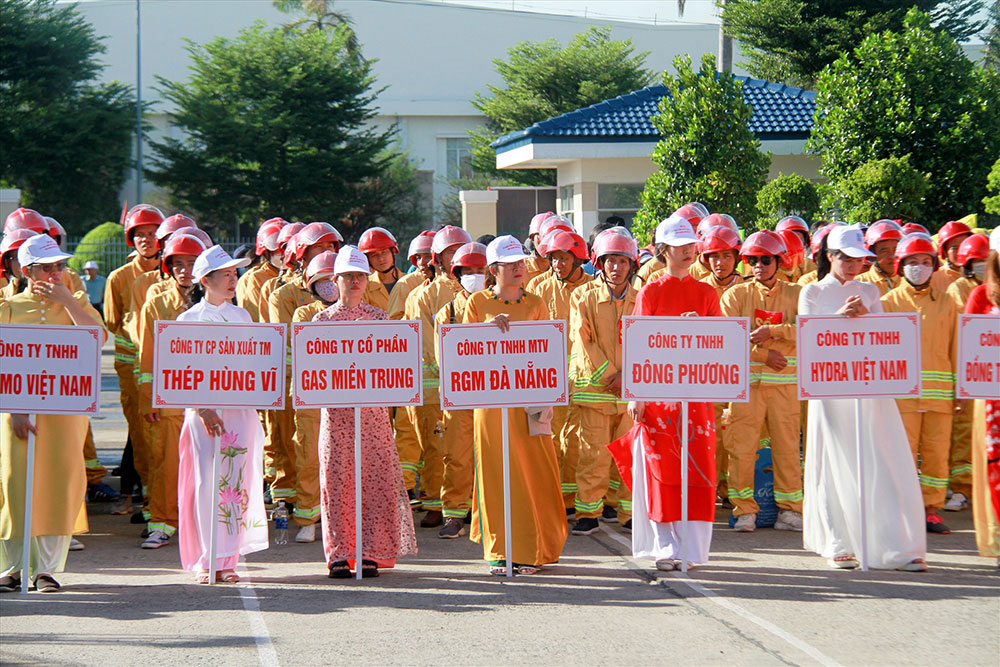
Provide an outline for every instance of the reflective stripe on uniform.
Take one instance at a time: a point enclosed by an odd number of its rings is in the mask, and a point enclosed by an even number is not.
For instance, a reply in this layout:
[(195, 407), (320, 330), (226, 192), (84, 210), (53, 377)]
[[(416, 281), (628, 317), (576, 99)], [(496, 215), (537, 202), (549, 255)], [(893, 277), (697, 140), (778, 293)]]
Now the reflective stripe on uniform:
[(297, 505), (293, 511), (293, 516), (308, 519), (314, 519), (319, 518), (321, 509), (319, 505), (312, 508), (303, 508)]
[(921, 474), (919, 474), (919, 480), (921, 485), (933, 488), (947, 488), (948, 483), (948, 479), (936, 478)]
[(590, 513), (595, 512), (600, 512), (603, 508), (604, 503), (602, 499), (590, 503), (582, 502), (578, 497), (574, 503), (575, 510), (579, 512), (586, 512)]
[(953, 478), (965, 474), (971, 474), (973, 469), (971, 464), (963, 464), (958, 466), (953, 467), (950, 472), (950, 476)]
[(99, 460), (100, 459), (85, 459), (85, 467), (88, 469), (98, 469), (103, 468)]
[(173, 536), (176, 532), (176, 527), (160, 522), (150, 522), (148, 525), (148, 529), (150, 533), (158, 530), (169, 536)]
[(803, 491), (801, 490), (789, 493), (787, 492), (782, 492), (775, 490), (774, 495), (775, 500), (794, 501), (803, 501)]
[(731, 487), (727, 490), (730, 498), (748, 499), (752, 499), (754, 490), (753, 487), (748, 487), (741, 489), (735, 489)]

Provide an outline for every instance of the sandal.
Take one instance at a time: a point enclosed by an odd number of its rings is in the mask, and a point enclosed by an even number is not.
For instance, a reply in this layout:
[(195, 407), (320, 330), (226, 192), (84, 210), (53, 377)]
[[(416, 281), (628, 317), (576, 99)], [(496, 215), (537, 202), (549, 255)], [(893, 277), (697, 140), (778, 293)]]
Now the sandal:
[(61, 587), (56, 580), (49, 575), (43, 574), (36, 577), (34, 581), (34, 588), (39, 592), (44, 593), (57, 592)]
[(7, 575), (0, 579), (0, 592), (17, 592), (21, 587), (21, 582), (20, 578), (12, 575)]
[(225, 583), (238, 583), (240, 579), (239, 575), (233, 570), (224, 570), (217, 573), (217, 581)]
[(915, 572), (924, 572), (928, 571), (928, 566), (925, 560), (921, 558), (917, 558), (904, 565), (897, 568), (896, 569), (900, 571)]
[(339, 560), (341, 561), (336, 561), (330, 564), (328, 577), (334, 579), (346, 579), (351, 577), (352, 575), (348, 562), (345, 560)]
[(516, 574), (521, 575), (534, 575), (538, 573), (540, 568), (532, 565), (516, 565), (514, 570)]
[(198, 584), (208, 584), (209, 582), (210, 572), (202, 570), (204, 571), (199, 571), (195, 578), (195, 582)]
[(657, 569), (663, 571), (672, 571), (680, 568), (680, 561), (676, 559), (666, 558), (664, 559), (658, 559), (655, 564)]
[(828, 563), (831, 567), (839, 569), (854, 569), (860, 566), (856, 558), (853, 554), (842, 554), (828, 560)]
[(362, 578), (373, 578), (379, 576), (378, 566), (375, 561), (367, 559), (362, 559)]
[(490, 575), (497, 576), (506, 576), (506, 565), (504, 562), (499, 564), (491, 564), (489, 567), (489, 571)]

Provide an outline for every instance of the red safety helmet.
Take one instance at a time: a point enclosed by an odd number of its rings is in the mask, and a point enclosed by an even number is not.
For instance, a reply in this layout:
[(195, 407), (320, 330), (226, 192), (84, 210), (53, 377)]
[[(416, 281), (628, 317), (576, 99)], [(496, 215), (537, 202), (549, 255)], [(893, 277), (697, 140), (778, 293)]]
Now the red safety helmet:
[(725, 227), (737, 233), (739, 232), (739, 228), (734, 218), (728, 214), (716, 213), (704, 217), (697, 225), (696, 234), (700, 239), (707, 233), (709, 229), (716, 227)]
[(583, 237), (576, 233), (559, 230), (554, 233), (547, 241), (545, 248), (546, 255), (550, 254), (555, 251), (562, 251), (569, 252), (582, 262), (587, 262), (589, 258), (587, 244)]
[(285, 268), (294, 268), (296, 260), (299, 234), (295, 232), (287, 241), (283, 249), (283, 260)]
[(538, 242), (534, 245), (539, 256), (546, 257), (548, 252), (547, 246), (556, 233), (565, 232), (566, 230), (559, 228), (549, 230), (546, 234), (540, 236)]
[(299, 261), (303, 260), (306, 248), (322, 242), (331, 242), (335, 243), (338, 250), (343, 238), (337, 230), (330, 224), (326, 222), (311, 222), (303, 227), (296, 236), (296, 251), (295, 258)]
[(34, 210), (26, 208), (18, 208), (7, 216), (4, 224), (3, 233), (7, 234), (20, 229), (29, 229), (37, 233), (47, 233), (48, 229), (48, 225), (45, 219), (41, 214)]
[(715, 226), (707, 229), (698, 243), (698, 251), (703, 255), (728, 250), (735, 250), (739, 251), (742, 243), (738, 233), (726, 226)]
[(865, 233), (864, 239), (866, 248), (870, 250), (878, 242), (884, 240), (901, 239), (904, 235), (900, 226), (892, 220), (882, 219), (872, 224)]
[(687, 219), (691, 222), (692, 226), (696, 226), (700, 223), (702, 219), (709, 216), (709, 211), (705, 205), (699, 202), (690, 202), (675, 210), (671, 217), (675, 216), (679, 216)]
[(911, 223), (913, 222), (902, 225), (902, 231), (904, 236), (913, 233), (921, 233), (925, 234), (930, 235), (929, 230), (924, 226), (917, 223)]
[(836, 227), (841, 225), (841, 223), (833, 222), (822, 227), (812, 236), (810, 244), (810, 256), (815, 259), (820, 249), (823, 239)]
[(47, 232), (49, 236), (60, 241), (66, 237), (66, 232), (62, 225), (55, 219), (49, 216), (43, 216), (47, 224)]
[(800, 236), (796, 230), (787, 228), (777, 233), (785, 243), (786, 251), (781, 260), (781, 267), (787, 269), (792, 269), (803, 261), (805, 253), (805, 247)]
[(974, 232), (964, 223), (956, 221), (949, 221), (938, 231), (938, 251), (942, 260), (946, 256), (946, 246), (949, 241), (964, 235), (970, 235)]
[(959, 266), (966, 266), (968, 262), (975, 260), (986, 260), (990, 254), (989, 239), (985, 234), (973, 234), (963, 240), (959, 248), (957, 257)]
[(255, 245), (255, 254), (259, 256), (267, 252), (273, 252), (279, 248), (278, 238), (282, 229), (287, 225), (287, 222), (280, 218), (273, 218), (262, 223), (256, 234)]
[(434, 231), (425, 230), (412, 239), (408, 248), (408, 258), (412, 265), (416, 266), (415, 256), (421, 254), (432, 254), (432, 249), (433, 239), (435, 235)]
[(198, 238), (204, 244), (206, 248), (210, 248), (214, 244), (209, 234), (199, 228), (183, 228), (183, 233)]
[(160, 210), (153, 206), (145, 204), (139, 204), (128, 211), (126, 215), (124, 225), (127, 245), (134, 247), (133, 239), (134, 229), (140, 226), (151, 225), (158, 227), (164, 220), (164, 216)]
[(539, 229), (539, 237), (542, 238), (555, 230), (560, 230), (572, 233), (576, 233), (576, 229), (567, 217), (560, 215), (551, 215), (542, 222)]
[(451, 274), (455, 277), (455, 269), (458, 267), (473, 268), (487, 266), (486, 250), (486, 246), (480, 243), (475, 242), (471, 242), (463, 245), (458, 249), (453, 257), (451, 265)]
[(311, 259), (306, 269), (305, 276), (306, 286), (310, 287), (316, 282), (322, 278), (327, 277), (333, 277), (335, 274), (335, 264), (338, 253), (331, 251), (324, 251)]
[(164, 219), (158, 226), (156, 232), (156, 239), (162, 243), (164, 239), (175, 233), (180, 229), (197, 228), (196, 222), (188, 216), (181, 214), (175, 214)]
[(930, 236), (918, 233), (914, 233), (906, 236), (899, 242), (896, 248), (894, 262), (894, 269), (897, 274), (901, 275), (901, 261), (907, 257), (919, 254), (929, 254), (934, 260), (934, 267), (935, 271), (939, 267), (940, 261), (937, 256), (933, 241)]
[(281, 229), (277, 237), (278, 249), (284, 250), (290, 239), (300, 231), (305, 228), (306, 224), (299, 222), (295, 222), (284, 225)]
[(612, 254), (618, 254), (626, 256), (638, 264), (638, 249), (636, 241), (631, 237), (616, 231), (612, 228), (603, 231), (595, 238), (593, 251), (594, 263), (599, 265), (603, 257)]
[(808, 238), (810, 235), (809, 227), (804, 219), (799, 216), (793, 215), (784, 217), (777, 223), (775, 231), (779, 233), (786, 230), (800, 231), (805, 233)]
[(359, 239), (358, 248), (363, 253), (368, 253), (386, 249), (392, 249), (395, 255), (399, 252), (397, 243), (395, 237), (387, 230), (381, 227), (373, 227), (364, 231)]
[[(10, 251), (15, 251), (28, 239), (38, 235), (38, 232), (25, 228), (21, 228), (10, 232), (3, 235), (2, 240), (0, 240), (0, 257)], [(2, 263), (0, 263), (0, 277), (6, 277), (6, 273)]]
[(474, 241), (465, 229), (451, 225), (447, 225), (434, 234), (431, 246), (431, 251), (434, 256), (438, 255), (445, 251), (446, 249), (455, 245), (462, 245)]
[(541, 235), (540, 226), (548, 217), (550, 217), (556, 214), (550, 210), (545, 212), (539, 213), (532, 217), (529, 226), (528, 236), (537, 235), (535, 234)]
[(769, 230), (763, 230), (752, 234), (744, 240), (740, 252), (741, 256), (776, 256), (781, 257), (787, 252), (787, 248), (781, 235), (776, 232)]
[(207, 249), (201, 240), (193, 235), (182, 233), (171, 235), (164, 248), (161, 261), (161, 267), (164, 274), (170, 274), (167, 264), (167, 260), (171, 257), (181, 255), (191, 255), (196, 257)]

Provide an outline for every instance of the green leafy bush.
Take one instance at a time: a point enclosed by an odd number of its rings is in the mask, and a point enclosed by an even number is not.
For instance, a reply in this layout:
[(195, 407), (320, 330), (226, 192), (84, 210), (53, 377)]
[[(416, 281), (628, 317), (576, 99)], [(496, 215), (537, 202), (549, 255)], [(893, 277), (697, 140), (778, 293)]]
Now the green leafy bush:
[(760, 216), (757, 222), (758, 229), (773, 229), (781, 218), (790, 215), (797, 215), (811, 223), (819, 209), (820, 199), (816, 186), (807, 179), (797, 174), (783, 174), (779, 173), (778, 177), (763, 186), (757, 196), (757, 206)]

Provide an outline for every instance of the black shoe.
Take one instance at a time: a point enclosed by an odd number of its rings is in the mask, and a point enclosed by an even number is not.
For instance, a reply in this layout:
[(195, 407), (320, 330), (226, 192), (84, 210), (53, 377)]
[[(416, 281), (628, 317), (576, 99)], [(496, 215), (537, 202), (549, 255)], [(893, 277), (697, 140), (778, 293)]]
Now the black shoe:
[(599, 530), (599, 523), (597, 519), (593, 518), (581, 518), (576, 523), (570, 532), (574, 535), (589, 535)]
[(429, 528), (441, 526), (443, 522), (443, 516), (441, 511), (429, 510), (420, 522), (420, 527)]
[(943, 534), (950, 534), (950, 530), (939, 516), (935, 514), (928, 514), (926, 517), (926, 529), (928, 533)]
[(601, 520), (608, 523), (618, 523), (617, 509), (614, 508), (607, 505), (604, 505), (602, 512)]
[(98, 483), (88, 488), (87, 494), (89, 502), (110, 502), (116, 500), (119, 494), (106, 484), (102, 482)]
[(727, 498), (722, 499), (720, 504), (721, 508), (726, 509), (733, 509), (734, 507), (733, 503)]
[(624, 523), (621, 527), (625, 532), (630, 533), (632, 532), (632, 520), (630, 519)]
[(121, 477), (121, 473), (122, 471), (121, 466), (118, 466), (113, 468), (110, 474), (114, 477)]
[(472, 521), (471, 516), (471, 512), (470, 512), (465, 515), (463, 522), (465, 525), (471, 525)]
[(568, 521), (571, 521), (575, 519), (575, 508), (566, 508), (566, 516)]
[(415, 509), (420, 507), (422, 503), (415, 489), (407, 489), (408, 498), (410, 503), (411, 509)]
[(328, 577), (334, 579), (347, 579), (353, 577), (348, 563), (345, 559), (341, 561), (336, 561), (329, 566), (329, 570)]
[(450, 517), (445, 523), (439, 532), (438, 537), (444, 539), (454, 539), (464, 535), (465, 531), (464, 524), (462, 520), (456, 517)]
[(144, 515), (142, 510), (138, 510), (133, 513), (130, 518), (130, 523), (138, 525), (139, 524), (145, 524), (147, 521)]

